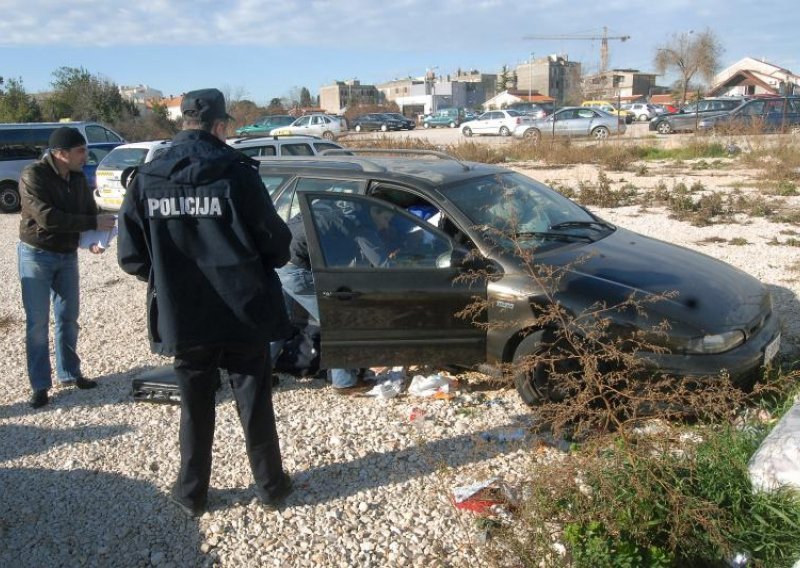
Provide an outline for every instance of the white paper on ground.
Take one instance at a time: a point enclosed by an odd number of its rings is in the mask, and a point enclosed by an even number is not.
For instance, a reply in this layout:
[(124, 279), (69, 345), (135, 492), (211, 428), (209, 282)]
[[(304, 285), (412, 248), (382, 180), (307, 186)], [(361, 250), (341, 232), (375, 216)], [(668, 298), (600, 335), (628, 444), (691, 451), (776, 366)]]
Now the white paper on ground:
[(800, 401), (796, 401), (792, 407), (783, 417), (763, 441), (756, 452), (751, 458), (748, 467), (754, 490), (759, 491), (771, 491), (783, 486), (788, 486), (795, 489), (800, 489)]
[(437, 392), (448, 392), (450, 383), (447, 379), (438, 374), (434, 374), (426, 377), (421, 375), (415, 375), (412, 380), (408, 390), (409, 393), (416, 396), (428, 397), (432, 396)]

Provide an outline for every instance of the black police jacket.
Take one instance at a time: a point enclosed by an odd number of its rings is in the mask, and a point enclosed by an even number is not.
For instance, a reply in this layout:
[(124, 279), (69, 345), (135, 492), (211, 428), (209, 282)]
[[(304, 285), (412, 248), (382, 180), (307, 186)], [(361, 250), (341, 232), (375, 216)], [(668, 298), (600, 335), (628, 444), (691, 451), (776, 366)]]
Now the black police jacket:
[(280, 282), (273, 269), (288, 262), (291, 235), (286, 225), (278, 216), (257, 171), (257, 162), (242, 155), (205, 131), (187, 130), (177, 134), (170, 149), (164, 155), (141, 167), (127, 190), (119, 215), (118, 262), (123, 271), (148, 281), (148, 320), (152, 351), (171, 356), (185, 349), (200, 346), (264, 343), (288, 335), (288, 322)]

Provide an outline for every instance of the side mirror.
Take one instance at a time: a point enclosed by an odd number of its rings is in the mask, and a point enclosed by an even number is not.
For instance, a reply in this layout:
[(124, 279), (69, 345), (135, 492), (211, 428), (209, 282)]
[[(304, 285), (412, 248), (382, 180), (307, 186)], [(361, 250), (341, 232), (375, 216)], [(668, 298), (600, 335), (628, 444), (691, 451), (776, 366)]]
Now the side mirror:
[(494, 261), (483, 256), (476, 250), (470, 250), (458, 247), (454, 249), (450, 255), (450, 262), (449, 266), (452, 266), (462, 270), (474, 272), (484, 272), (491, 275), (501, 273), (502, 271), (499, 265)]

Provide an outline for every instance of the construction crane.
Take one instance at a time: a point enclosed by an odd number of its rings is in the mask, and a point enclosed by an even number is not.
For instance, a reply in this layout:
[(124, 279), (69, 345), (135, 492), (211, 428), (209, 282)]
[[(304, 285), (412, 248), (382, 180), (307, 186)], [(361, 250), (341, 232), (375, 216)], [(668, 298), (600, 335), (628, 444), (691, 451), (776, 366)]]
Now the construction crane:
[(599, 73), (602, 74), (608, 69), (608, 40), (618, 40), (623, 42), (628, 40), (631, 36), (627, 35), (617, 36), (608, 36), (608, 31), (604, 25), (602, 36), (584, 35), (579, 34), (575, 35), (538, 35), (526, 36), (522, 39), (539, 40), (582, 40), (601, 41), (600, 58), (600, 66)]

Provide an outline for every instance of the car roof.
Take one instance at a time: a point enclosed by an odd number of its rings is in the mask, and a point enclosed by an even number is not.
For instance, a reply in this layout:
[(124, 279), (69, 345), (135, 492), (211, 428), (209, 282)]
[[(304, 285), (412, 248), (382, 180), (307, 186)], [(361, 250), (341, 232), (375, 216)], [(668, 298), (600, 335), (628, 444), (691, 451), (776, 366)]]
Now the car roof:
[(273, 157), (258, 157), (262, 169), (290, 171), (296, 173), (328, 174), (343, 178), (347, 175), (372, 179), (379, 177), (386, 181), (394, 181), (411, 185), (426, 185), (437, 188), (464, 180), (501, 173), (511, 173), (511, 170), (498, 166), (482, 163), (461, 161), (441, 152), (416, 150), (347, 149), (348, 152), (360, 153), (363, 155), (340, 155), (329, 152), (313, 157), (285, 157), (277, 159)]
[(115, 150), (135, 148), (146, 149), (151, 149), (156, 147), (160, 145), (166, 145), (172, 142), (168, 139), (161, 139), (163, 140), (146, 141), (131, 143), (122, 144), (113, 149)]
[(226, 139), (227, 144), (235, 147), (251, 144), (263, 144), (267, 142), (280, 144), (298, 142), (303, 141), (308, 142), (315, 141), (336, 144), (318, 136), (310, 135), (295, 134), (291, 135), (271, 135), (249, 136), (240, 136)]

